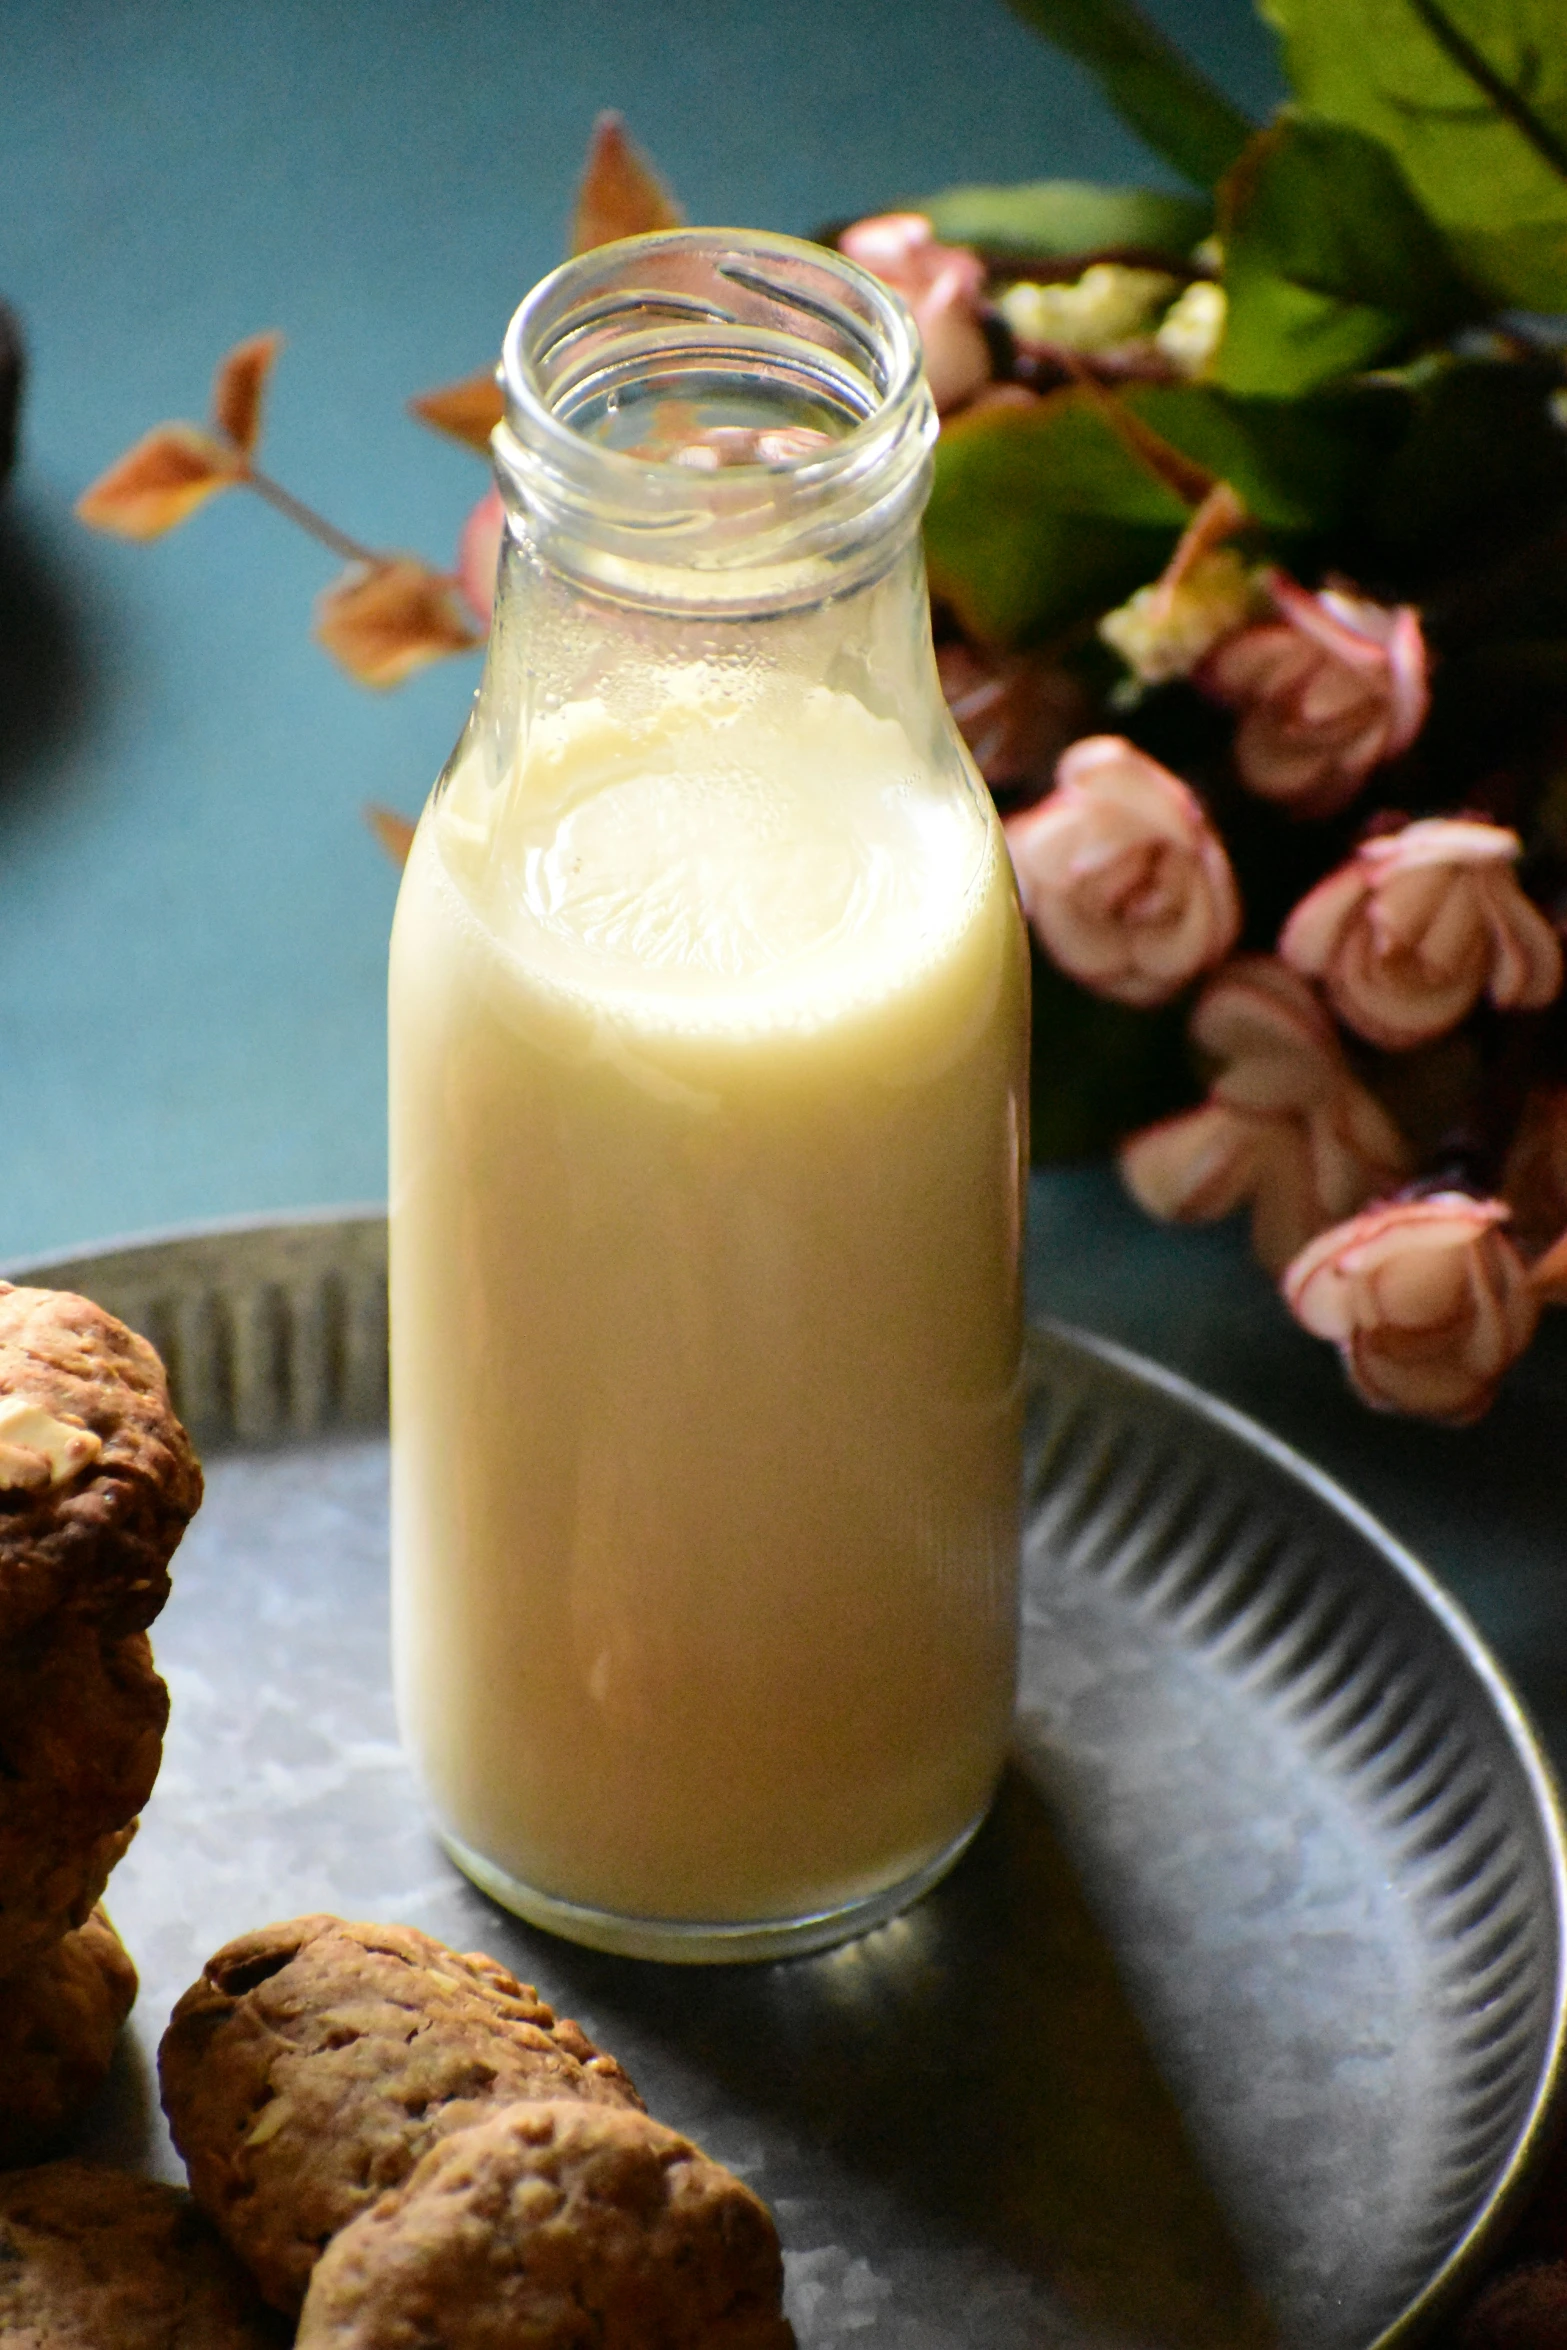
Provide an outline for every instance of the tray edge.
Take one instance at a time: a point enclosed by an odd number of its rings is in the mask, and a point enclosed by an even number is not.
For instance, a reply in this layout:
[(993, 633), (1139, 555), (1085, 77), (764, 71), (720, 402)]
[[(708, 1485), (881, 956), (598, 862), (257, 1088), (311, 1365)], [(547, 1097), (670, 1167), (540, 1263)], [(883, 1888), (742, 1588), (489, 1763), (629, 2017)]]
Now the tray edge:
[[(1556, 1971), (1549, 2046), (1532, 2103), (1507, 2165), (1475, 2219), (1416, 2298), (1367, 2346), (1367, 2350), (1405, 2350), (1443, 2315), (1518, 2218), (1518, 2208), (1563, 2125), (1561, 2089), (1567, 2070), (1567, 1809), (1555, 1770), (1507, 1676), (1465, 1611), (1408, 1548), (1340, 1483), (1255, 1419), (1180, 1374), (1116, 1342), (1050, 1317), (1040, 1317), (1028, 1327), (1028, 1359), (1041, 1364), (1053, 1348), (1083, 1356), (1136, 1385), (1152, 1389), (1304, 1489), (1379, 1555), (1435, 1621), (1479, 1682), (1530, 1788), (1544, 1836), (1555, 1908)], [(340, 1229), (346, 1233), (385, 1224), (385, 1205), (368, 1201), (218, 1218), (115, 1236), (71, 1248), (38, 1252), (0, 1264), (0, 1280), (37, 1285), (86, 1284), (95, 1267), (133, 1272), (139, 1258), (152, 1278), (164, 1253)]]

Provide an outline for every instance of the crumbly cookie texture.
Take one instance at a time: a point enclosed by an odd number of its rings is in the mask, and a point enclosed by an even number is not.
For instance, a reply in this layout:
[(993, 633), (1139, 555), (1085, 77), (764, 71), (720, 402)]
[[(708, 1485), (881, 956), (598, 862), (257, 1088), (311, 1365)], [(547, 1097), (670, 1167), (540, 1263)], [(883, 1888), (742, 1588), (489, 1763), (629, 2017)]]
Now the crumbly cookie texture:
[(243, 2273), (183, 2191), (155, 2181), (74, 2161), (0, 2175), (0, 2341), (7, 2350), (283, 2350), (288, 2330), (262, 2306)]
[(617, 2063), (492, 1959), (460, 1955), (418, 1931), (314, 1916), (264, 1928), (220, 1949), (176, 2007), (159, 2054), (163, 2103), (195, 2195), (277, 2308), (296, 2313), (323, 2244), (384, 2192), (400, 2184), (435, 2141), (518, 2099), (564, 2099), (641, 2110), (634, 2087)]
[(514, 2105), (443, 2141), (423, 2158), (402, 2187), (377, 2202), (331, 2242), (312, 2276), (297, 2339), (298, 2350), (580, 2350), (792, 2350), (795, 2336), (781, 2312), (782, 2262), (772, 2218), (750, 2190), (677, 2133), (636, 2112), (573, 2102)]
[(28, 1968), (0, 1984), (0, 2168), (35, 2163), (54, 2151), (106, 2079), (118, 2031), (131, 2010), (137, 1991), (136, 1970), (105, 1912), (99, 1907), (81, 1928), (71, 1933)]
[(202, 1475), (187, 1435), (172, 1411), (164, 1369), (153, 1347), (100, 1307), (70, 1292), (31, 1289), (0, 1282), (0, 1565), (0, 1643), (9, 1642), (63, 1607), (91, 1619), (110, 1639), (147, 1628), (168, 1597), (168, 1562), (202, 1497)]
[(96, 1625), (65, 1609), (19, 1639), (0, 1642), (0, 1985), (87, 1921), (112, 1869), (128, 1845), (157, 1774), (168, 1711), (168, 1692), (153, 1667), (150, 1645), (144, 1632), (106, 1640)]

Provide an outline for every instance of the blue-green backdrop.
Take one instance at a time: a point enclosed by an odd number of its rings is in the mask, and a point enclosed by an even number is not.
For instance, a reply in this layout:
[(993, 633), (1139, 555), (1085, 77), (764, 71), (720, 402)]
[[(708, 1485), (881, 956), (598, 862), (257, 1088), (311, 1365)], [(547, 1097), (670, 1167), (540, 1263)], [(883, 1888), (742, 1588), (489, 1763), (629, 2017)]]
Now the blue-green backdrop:
[[(92, 537), (71, 518), (75, 494), (146, 425), (202, 409), (214, 360), (237, 337), (273, 325), (289, 336), (270, 402), (269, 465), (358, 536), (448, 560), (481, 469), (406, 418), (407, 395), (485, 363), (517, 298), (555, 259), (593, 113), (618, 105), (696, 218), (800, 231), (956, 180), (1061, 174), (1170, 183), (1072, 66), (1038, 44), (996, 0), (647, 0), (637, 9), (599, 0), (0, 0), (0, 289), (22, 314), (32, 359), (20, 466), (0, 528), (0, 1259), (207, 1216), (380, 1195), (383, 1187), (383, 960), (396, 878), (359, 819), (367, 798), (415, 810), (458, 729), (476, 664), (453, 662), (382, 698), (351, 685), (309, 641), (309, 605), (333, 566), (254, 500), (231, 496), (149, 548)], [(1375, 1420), (1347, 1398), (1333, 1358), (1293, 1329), (1233, 1231), (1173, 1236), (1142, 1223), (1100, 1169), (1037, 1178), (1031, 1244), (1033, 1300), (1163, 1357), (1242, 1403), (1333, 1467), (1442, 1567), (1497, 1640), (1549, 1728), (1567, 1730), (1560, 1489), (1567, 1350), (1553, 1332), (1480, 1430), (1452, 1433)], [(1151, 0), (1153, 13), (1237, 99), (1261, 114), (1280, 93), (1272, 42), (1243, 0)]]
[[(1046, 49), (995, 0), (571, 0), (8, 0), (0, 12), (0, 290), (21, 312), (33, 358), (22, 453), (0, 573), (0, 863), (0, 1255), (221, 1212), (382, 1193), (383, 956), (395, 879), (358, 815), (367, 797), (416, 810), (455, 736), (478, 665), (452, 661), (387, 697), (351, 685), (309, 640), (309, 612), (332, 561), (249, 497), (228, 497), (151, 547), (110, 543), (72, 520), (75, 493), (150, 423), (203, 410), (214, 360), (239, 335), (276, 325), (289, 339), (273, 385), (268, 465), (357, 536), (448, 561), (481, 466), (407, 418), (408, 395), (486, 363), (520, 294), (555, 261), (593, 114), (618, 105), (694, 218), (798, 231), (960, 178), (1164, 174), (1117, 125), (1078, 70)], [(1159, 13), (1245, 100), (1264, 108), (1274, 95), (1273, 45), (1242, 0), (1166, 0)]]

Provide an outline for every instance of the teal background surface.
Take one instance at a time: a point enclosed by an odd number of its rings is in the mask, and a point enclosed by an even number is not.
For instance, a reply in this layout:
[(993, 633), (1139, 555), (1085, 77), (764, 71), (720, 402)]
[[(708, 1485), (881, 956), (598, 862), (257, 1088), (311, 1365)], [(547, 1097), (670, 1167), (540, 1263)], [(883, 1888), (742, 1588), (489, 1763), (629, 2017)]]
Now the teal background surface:
[[(0, 291), (21, 313), (33, 357), (22, 449), (0, 556), (0, 1258), (198, 1216), (382, 1194), (384, 964), (395, 877), (359, 818), (367, 798), (416, 811), (459, 730), (478, 660), (453, 661), (382, 697), (349, 683), (308, 637), (310, 607), (334, 563), (250, 496), (228, 496), (150, 547), (109, 542), (73, 521), (73, 497), (156, 420), (203, 413), (214, 361), (239, 336), (276, 326), (289, 336), (269, 402), (268, 468), (362, 540), (448, 562), (483, 468), (406, 416), (407, 396), (487, 363), (522, 292), (556, 261), (594, 112), (618, 105), (696, 219), (800, 231), (962, 178), (1168, 176), (1119, 128), (1084, 78), (992, 0), (647, 0), (636, 9), (596, 0), (8, 0), (0, 8)], [(1272, 43), (1242, 0), (1161, 0), (1159, 17), (1259, 110), (1276, 94)]]
[[(223, 498), (166, 541), (134, 548), (87, 533), (70, 514), (80, 488), (152, 422), (203, 412), (213, 362), (238, 336), (276, 325), (289, 339), (272, 388), (269, 468), (359, 537), (448, 562), (483, 469), (409, 420), (406, 397), (485, 363), (517, 298), (556, 258), (593, 113), (619, 105), (696, 219), (800, 231), (960, 180), (1062, 174), (1175, 184), (1115, 122), (1079, 71), (1034, 40), (997, 0), (775, 0), (771, 6), (596, 0), (266, 0), (4, 0), (0, 7), (0, 290), (21, 312), (32, 357), (20, 467), (0, 523), (0, 1260), (199, 1218), (381, 1196), (384, 1186), (384, 957), (396, 877), (360, 821), (367, 798), (415, 811), (459, 729), (478, 663), (453, 661), (382, 697), (349, 683), (309, 639), (309, 610), (332, 561), (251, 498)], [(1235, 1230), (1174, 1236), (1139, 1219), (1105, 1168), (1037, 1177), (1031, 1244), (1032, 1302), (1161, 1357), (1252, 1411), (1339, 1474), (1446, 1573), (1498, 1643), (1548, 1727), (1567, 1732), (1561, 1488), (1567, 1349), (1551, 1331), (1481, 1429), (1452, 1433), (1373, 1419), (1347, 1396), (1333, 1356), (1294, 1330)], [(1281, 93), (1272, 43), (1243, 0), (1152, 0), (1152, 12), (1239, 100), (1262, 115)]]

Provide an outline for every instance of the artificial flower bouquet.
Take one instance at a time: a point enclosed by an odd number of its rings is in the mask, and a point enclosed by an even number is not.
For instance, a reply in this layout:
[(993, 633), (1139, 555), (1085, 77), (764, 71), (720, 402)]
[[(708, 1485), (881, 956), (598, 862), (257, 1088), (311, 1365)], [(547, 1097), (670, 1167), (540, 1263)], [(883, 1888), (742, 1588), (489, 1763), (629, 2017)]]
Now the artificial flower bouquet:
[[(1536, 0), (1265, 0), (1296, 95), (1265, 128), (1248, 122), (1124, 0), (1015, 0), (1023, 15), (1087, 66), (1135, 130), (1192, 185), (1191, 195), (1053, 181), (955, 189), (823, 233), (905, 295), (920, 326), (942, 424), (926, 537), (941, 675), (951, 708), (1000, 807), (1036, 946), (1036, 1155), (1053, 1158), (1114, 1146), (1129, 1190), (1152, 1214), (1179, 1223), (1249, 1212), (1255, 1248), (1300, 1323), (1337, 1346), (1370, 1404), (1457, 1423), (1479, 1417), (1549, 1303), (1567, 1301), (1567, 1019), (1560, 929), (1567, 914), (1567, 20)], [(256, 337), (223, 362), (211, 425), (158, 427), (85, 494), (87, 521), (150, 537), (226, 487), (258, 488), (348, 563), (318, 607), (317, 634), (356, 676), (378, 685), (483, 639), (502, 517), (493, 492), (469, 516), (453, 572), (354, 544), (258, 470), (262, 398), (277, 338)], [(610, 117), (595, 133), (572, 248), (677, 221), (670, 196)], [(415, 402), (424, 420), (483, 449), (500, 407), (488, 370)], [(398, 847), (407, 827), (381, 811), (382, 838)]]

